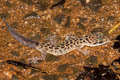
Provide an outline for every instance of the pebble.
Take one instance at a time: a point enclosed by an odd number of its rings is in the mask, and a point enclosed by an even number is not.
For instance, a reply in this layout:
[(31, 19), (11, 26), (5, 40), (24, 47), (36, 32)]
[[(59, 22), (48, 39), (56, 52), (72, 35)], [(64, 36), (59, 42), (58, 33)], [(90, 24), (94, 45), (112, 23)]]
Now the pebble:
[(62, 24), (61, 23), (63, 20), (65, 16), (64, 14), (60, 14), (54, 17), (54, 21), (58, 23), (58, 24)]

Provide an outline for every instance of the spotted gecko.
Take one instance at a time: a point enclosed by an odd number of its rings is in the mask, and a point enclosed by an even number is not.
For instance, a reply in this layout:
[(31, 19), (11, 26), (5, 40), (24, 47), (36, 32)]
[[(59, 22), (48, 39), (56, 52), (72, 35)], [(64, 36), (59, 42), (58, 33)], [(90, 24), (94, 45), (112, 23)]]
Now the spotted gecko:
[(71, 36), (69, 36), (69, 38), (64, 40), (63, 42), (53, 44), (50, 42), (45, 43), (41, 43), (34, 41), (31, 40), (26, 38), (19, 34), (15, 32), (13, 28), (9, 26), (7, 22), (5, 22), (8, 30), (14, 38), (24, 45), (29, 46), (27, 47), (33, 48), (39, 51), (40, 51), (43, 56), (47, 53), (57, 56), (66, 54), (73, 50), (75, 50), (75, 49), (83, 53), (83, 54), (87, 54), (85, 53), (81, 50), (84, 46), (91, 46), (91, 47), (95, 46), (99, 46), (107, 43), (110, 42), (109, 38), (106, 36), (101, 32), (97, 32), (92, 34), (93, 33), (85, 35), (81, 37)]

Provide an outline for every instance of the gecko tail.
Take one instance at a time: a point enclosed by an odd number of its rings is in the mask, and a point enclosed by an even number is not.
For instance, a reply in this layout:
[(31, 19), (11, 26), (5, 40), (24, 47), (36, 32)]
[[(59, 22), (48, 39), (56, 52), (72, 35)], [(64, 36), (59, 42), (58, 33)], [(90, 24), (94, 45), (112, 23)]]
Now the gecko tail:
[(23, 36), (19, 34), (10, 26), (9, 25), (6, 21), (5, 23), (6, 25), (8, 30), (13, 37), (22, 44), (31, 48), (35, 48), (33, 49), (37, 48), (35, 47), (39, 45), (39, 43), (35, 41), (29, 40), (31, 39), (26, 38)]

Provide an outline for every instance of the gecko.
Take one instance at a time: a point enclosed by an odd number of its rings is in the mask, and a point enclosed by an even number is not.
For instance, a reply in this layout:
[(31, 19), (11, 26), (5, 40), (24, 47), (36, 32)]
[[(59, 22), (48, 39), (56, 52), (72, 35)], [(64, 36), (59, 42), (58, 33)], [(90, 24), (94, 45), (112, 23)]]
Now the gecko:
[(45, 43), (42, 43), (31, 40), (27, 38), (26, 38), (18, 33), (6, 22), (5, 23), (6, 25), (8, 30), (13, 37), (22, 44), (31, 48), (33, 48), (41, 52), (41, 56), (43, 56), (43, 59), (46, 55), (46, 53), (51, 54), (55, 56), (58, 56), (66, 54), (74, 50), (77, 50), (81, 52), (85, 55), (86, 55), (86, 53), (82, 51), (82, 48), (85, 46), (89, 46), (91, 47), (103, 45), (111, 41), (110, 40), (108, 37), (109, 36), (104, 35), (103, 32), (99, 32), (87, 34), (80, 37), (74, 36), (70, 36), (66, 39), (63, 41), (59, 43), (52, 44), (50, 41)]

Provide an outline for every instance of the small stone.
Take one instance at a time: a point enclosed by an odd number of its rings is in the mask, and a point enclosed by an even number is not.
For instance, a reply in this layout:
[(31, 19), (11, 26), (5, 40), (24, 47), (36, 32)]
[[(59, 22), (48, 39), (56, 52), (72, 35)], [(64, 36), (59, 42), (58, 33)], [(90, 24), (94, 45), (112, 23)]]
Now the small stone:
[(102, 28), (94, 28), (91, 32), (91, 33), (102, 32), (103, 32), (104, 29)]
[(18, 22), (13, 22), (12, 27), (15, 28), (18, 26)]
[(34, 35), (31, 39), (38, 40), (42, 39), (41, 38), (41, 35), (39, 34)]
[(73, 74), (75, 74), (79, 72), (79, 69), (74, 67), (73, 70)]
[(46, 36), (50, 34), (50, 29), (48, 28), (41, 28), (40, 31), (42, 34), (46, 35)]
[(9, 13), (0, 13), (0, 18), (5, 19), (9, 16)]
[(43, 80), (39, 78), (41, 77), (37, 76), (34, 76), (29, 79), (26, 80)]
[(87, 0), (79, 0), (84, 7), (89, 7), (91, 10), (96, 12), (100, 10), (99, 9), (102, 7), (102, 0), (90, 0), (88, 3)]
[(59, 65), (57, 69), (59, 70), (57, 71), (64, 72), (65, 72), (66, 68), (67, 70), (68, 64), (61, 64), (63, 65)]
[(18, 52), (16, 51), (11, 51), (11, 53), (12, 55), (17, 57), (20, 56)]
[(17, 76), (13, 74), (12, 76), (12, 80), (19, 80)]
[(97, 64), (97, 57), (93, 55), (89, 57), (85, 60), (85, 63), (88, 65), (93, 65), (93, 66)]
[(61, 23), (63, 20), (65, 16), (64, 14), (60, 14), (54, 17), (54, 22), (55, 20), (58, 24), (62, 24)]
[(79, 17), (81, 23), (86, 22), (84, 21), (89, 20), (87, 18)]
[(22, 2), (28, 5), (33, 5), (33, 4), (32, 0), (19, 0)]
[(31, 75), (36, 73), (41, 72), (33, 69), (32, 68), (30, 73)]
[(58, 80), (58, 75), (54, 74), (56, 75), (43, 75), (43, 78), (46, 80)]
[(35, 12), (30, 12), (32, 13), (25, 14), (23, 18), (26, 19), (36, 18), (40, 18), (40, 16)]
[(108, 16), (108, 19), (107, 20), (113, 23), (115, 19), (115, 16)]
[(52, 61), (58, 61), (59, 59), (59, 57), (51, 55), (52, 54), (47, 54), (46, 59), (45, 59), (47, 62)]
[(80, 22), (77, 24), (80, 29), (85, 30), (86, 30), (86, 27)]
[(69, 28), (70, 26), (70, 21), (71, 17), (69, 16), (68, 16), (65, 24), (64, 25), (65, 28)]
[(64, 8), (61, 10), (65, 13), (69, 13), (73, 10), (72, 9)]
[(5, 5), (10, 8), (12, 5), (9, 1), (6, 1)]
[(35, 2), (35, 6), (40, 10), (43, 11), (47, 9), (49, 5), (48, 6), (48, 1), (46, 0), (39, 0), (36, 4)]

